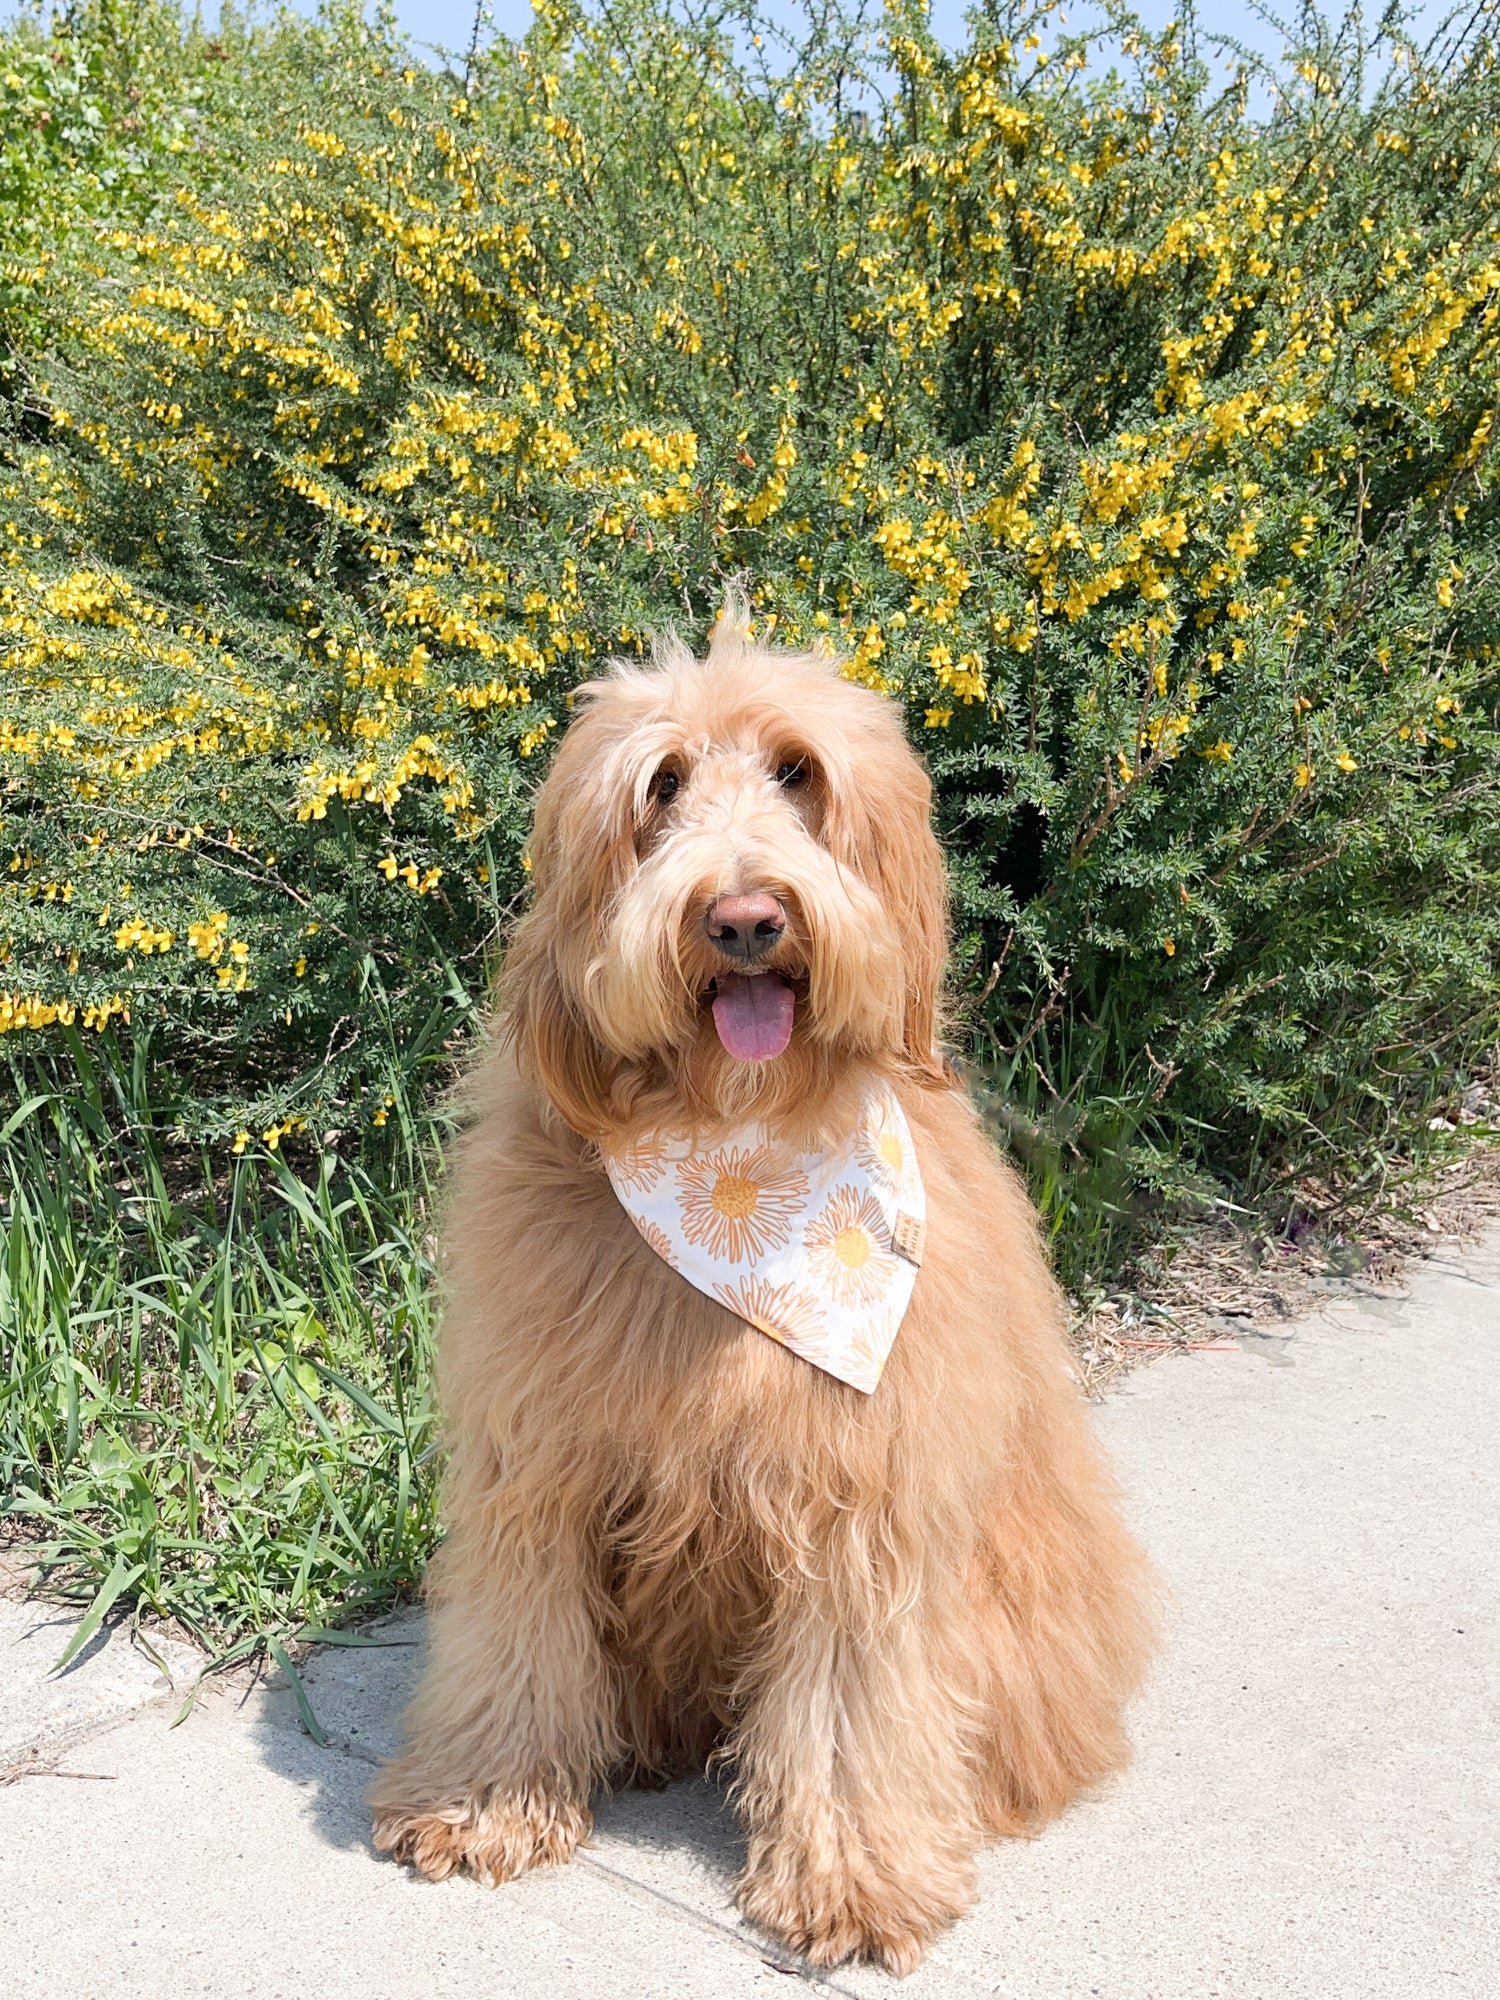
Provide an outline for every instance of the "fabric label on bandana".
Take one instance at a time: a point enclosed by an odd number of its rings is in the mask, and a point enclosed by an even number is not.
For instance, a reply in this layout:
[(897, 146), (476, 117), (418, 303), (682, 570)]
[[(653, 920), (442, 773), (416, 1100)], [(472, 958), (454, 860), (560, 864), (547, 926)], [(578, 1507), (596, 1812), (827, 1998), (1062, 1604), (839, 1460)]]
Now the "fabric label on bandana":
[(881, 1083), (865, 1094), (859, 1128), (843, 1146), (799, 1154), (779, 1143), (764, 1125), (745, 1125), (705, 1147), (664, 1134), (602, 1157), (615, 1193), (644, 1241), (687, 1281), (762, 1332), (821, 1369), (867, 1394), (875, 1389), (909, 1303), (925, 1239), (925, 1194), (907, 1121), (893, 1090)]

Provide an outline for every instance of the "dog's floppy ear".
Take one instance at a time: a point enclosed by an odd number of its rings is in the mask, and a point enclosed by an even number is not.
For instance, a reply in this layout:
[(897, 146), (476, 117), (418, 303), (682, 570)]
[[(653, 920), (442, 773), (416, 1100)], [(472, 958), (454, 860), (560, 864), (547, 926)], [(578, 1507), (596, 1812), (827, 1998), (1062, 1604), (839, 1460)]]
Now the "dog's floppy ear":
[(941, 1003), (949, 943), (949, 902), (943, 854), (931, 825), (931, 784), (925, 771), (910, 752), (910, 785), (881, 831), (882, 893), (887, 906), (897, 916), (907, 948), (909, 981), (904, 1024), (905, 1054), (915, 1070), (934, 1081), (945, 1084), (949, 1076), (938, 1046)]
[(579, 1136), (597, 1138), (608, 1128), (612, 1085), (618, 1064), (600, 1045), (565, 990), (554, 948), (553, 912), (535, 907), (522, 922), (504, 965), (499, 992), (508, 1036), (513, 1041), (520, 1070), (541, 1088), (563, 1119)]
[(909, 745), (893, 711), (875, 743), (855, 754), (859, 783), (841, 803), (853, 820), (855, 862), (894, 922), (905, 946), (907, 983), (903, 1028), (904, 1053), (912, 1070), (924, 1080), (945, 1084), (949, 1075), (938, 1047), (940, 1009), (949, 938), (949, 906), (943, 855), (931, 825), (932, 787), (925, 769)]
[(598, 936), (601, 918), (635, 861), (626, 793), (619, 785), (600, 781), (600, 761), (608, 754), (612, 731), (597, 705), (584, 710), (566, 734), (551, 771), (537, 796), (531, 844), (533, 900), (506, 956), (498, 995), (521, 1070), (539, 1084), (566, 1122), (584, 1137), (599, 1137), (610, 1125), (611, 1091), (619, 1069), (619, 1059), (600, 1044), (576, 997)]

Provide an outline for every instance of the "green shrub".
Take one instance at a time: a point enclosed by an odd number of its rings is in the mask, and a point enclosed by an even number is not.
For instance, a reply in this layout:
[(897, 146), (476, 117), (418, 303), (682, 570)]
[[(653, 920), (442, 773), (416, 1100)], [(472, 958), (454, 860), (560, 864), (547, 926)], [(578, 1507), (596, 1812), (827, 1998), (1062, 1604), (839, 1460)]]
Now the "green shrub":
[(6, 263), (22, 303), (1, 463), (0, 1021), (22, 1090), (68, 1094), (81, 1053), (142, 1084), (156, 1143), (204, 1147), (210, 1183), (264, 1149), (361, 1157), (469, 1032), (503, 926), (524, 895), (527, 802), (581, 678), (670, 625), (700, 640), (729, 577), (748, 572), (762, 631), (801, 644), (820, 636), (904, 705), (935, 778), (956, 893), (958, 1030), (1054, 1219), (1065, 1273), (1099, 1267), (1111, 1221), (1154, 1193), (1381, 1157), (1494, 1037), (1500, 818), (1493, 450), (1500, 259), (1495, 48), (1478, 28), (1437, 56), (1312, 23), (1265, 119), (1249, 116), (1244, 73), (1219, 90), (1174, 29), (1157, 38), (1114, 11), (1109, 45), (1058, 36), (1043, 12), (992, 4), (955, 55), (931, 41), (918, 8), (893, 4), (878, 47), (835, 13), (784, 63), (734, 7), (694, 23), (649, 0), (597, 12), (547, 1), (524, 47), (500, 46), (462, 77), (417, 66), (388, 28), (334, 8), (314, 27), (227, 28), (211, 64), (184, 28), (181, 71), (204, 107), (161, 178), (112, 210), (79, 158), (27, 166), (68, 179), (56, 209), (95, 220)]
[(0, 375), (13, 364), (12, 343), (36, 336), (35, 287), (74, 233), (101, 218), (138, 219), (149, 214), (169, 188), (215, 99), (234, 98), (240, 78), (223, 67), (226, 48), (161, 0), (75, 0), (49, 34), (39, 21), (24, 14), (0, 35), (0, 318), (7, 334)]
[(483, 981), (484, 944), (521, 892), (526, 795), (579, 677), (674, 621), (700, 634), (728, 573), (748, 568), (767, 628), (800, 642), (819, 632), (905, 701), (938, 779), (962, 916), (958, 969), (1008, 1044), (1048, 1015), (1091, 1024), (1090, 1083), (1140, 1087), (1222, 1172), (1293, 1135), (1343, 1147), (1383, 1123), (1488, 1028), (1495, 854), (1492, 431), (1497, 263), (1492, 50), (1483, 42), (1441, 73), (1398, 67), (1365, 111), (1327, 46), (1264, 126), (1169, 41), (1133, 34), (1134, 73), (1088, 81), (1080, 42), (1042, 58), (987, 27), (954, 59), (913, 30), (890, 41), (901, 89), (877, 125), (835, 116), (836, 50), (820, 44), (786, 86), (766, 86), (729, 40), (639, 7), (603, 21), (556, 8), (466, 96), (380, 38), (310, 33), (301, 88), (199, 137), (170, 210), (149, 228), (111, 227), (45, 279), (52, 345), (30, 357), (7, 448), (5, 816), (9, 1022), (169, 1023), (185, 1122), (212, 1135), (378, 1117), (386, 1080), (365, 1053), (371, 979), (402, 1030)]

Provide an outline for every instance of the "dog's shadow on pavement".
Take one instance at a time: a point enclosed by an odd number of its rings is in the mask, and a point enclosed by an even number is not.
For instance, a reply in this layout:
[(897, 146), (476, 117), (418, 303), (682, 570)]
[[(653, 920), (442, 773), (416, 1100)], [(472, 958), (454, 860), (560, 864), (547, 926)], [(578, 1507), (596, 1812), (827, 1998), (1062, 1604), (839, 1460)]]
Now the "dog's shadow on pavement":
[[(266, 1766), (298, 1786), (309, 1820), (332, 1846), (374, 1853), (365, 1793), (379, 1765), (399, 1749), (402, 1714), (414, 1691), (422, 1663), (422, 1618), (410, 1610), (395, 1613), (360, 1635), (372, 1644), (322, 1648), (301, 1664), (299, 1676), (306, 1709), (326, 1741), (320, 1744), (310, 1732), (291, 1686), (281, 1673), (267, 1677), (245, 1699), (252, 1712), (255, 1743)], [(744, 1838), (724, 1785), (697, 1777), (657, 1790), (629, 1790), (595, 1798), (595, 1831), (587, 1847), (587, 1860), (669, 1893), (680, 1890), (685, 1870), (707, 1893), (727, 1896), (744, 1865)]]

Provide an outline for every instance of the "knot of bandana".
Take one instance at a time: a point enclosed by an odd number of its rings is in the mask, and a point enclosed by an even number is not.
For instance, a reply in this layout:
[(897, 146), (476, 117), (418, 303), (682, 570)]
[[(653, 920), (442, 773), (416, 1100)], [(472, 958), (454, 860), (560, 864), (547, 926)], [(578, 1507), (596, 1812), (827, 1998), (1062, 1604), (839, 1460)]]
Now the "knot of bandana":
[(866, 1091), (857, 1128), (844, 1143), (813, 1153), (795, 1153), (760, 1123), (739, 1127), (704, 1147), (672, 1135), (653, 1136), (603, 1157), (613, 1189), (642, 1239), (683, 1278), (752, 1326), (821, 1369), (867, 1394), (874, 1391), (910, 1301), (925, 1234), (925, 1194), (906, 1117), (893, 1091), (882, 1082)]

